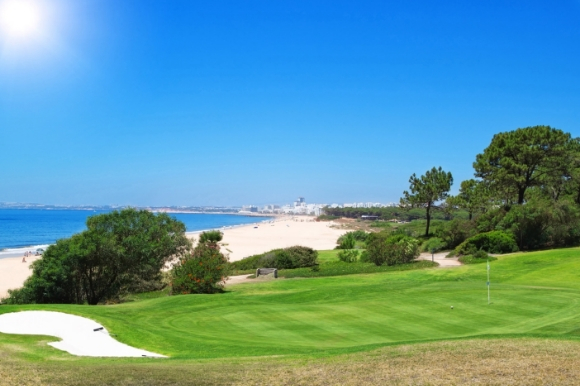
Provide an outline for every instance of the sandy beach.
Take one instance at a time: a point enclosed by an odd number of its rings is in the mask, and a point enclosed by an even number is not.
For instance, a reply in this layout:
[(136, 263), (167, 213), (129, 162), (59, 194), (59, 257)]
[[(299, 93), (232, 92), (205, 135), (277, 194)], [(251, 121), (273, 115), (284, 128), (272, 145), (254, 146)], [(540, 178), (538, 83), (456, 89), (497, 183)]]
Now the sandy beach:
[[(273, 221), (225, 229), (221, 229), (224, 235), (222, 242), (222, 251), (228, 254), (231, 261), (237, 261), (249, 256), (269, 251), (278, 248), (283, 248), (297, 245), (306, 246), (318, 250), (334, 249), (337, 239), (347, 231), (330, 227), (332, 222), (319, 222), (313, 221), (313, 217), (300, 216), (295, 218), (288, 217), (278, 218)], [(197, 233), (188, 233), (192, 238), (198, 238)]]
[[(271, 222), (266, 222), (225, 229), (221, 229), (224, 234), (222, 252), (229, 254), (230, 261), (236, 261), (245, 257), (275, 249), (299, 245), (310, 247), (319, 250), (333, 249), (336, 245), (337, 238), (347, 231), (329, 227), (333, 224), (326, 222), (314, 222), (312, 217), (299, 216), (294, 219), (290, 217), (277, 218)], [(11, 258), (0, 258), (0, 298), (6, 297), (8, 289), (20, 288), (31, 273), (29, 265), (40, 257), (34, 256), (27, 258), (27, 263), (22, 263), (22, 256)], [(198, 238), (198, 232), (189, 232), (188, 236)]]
[(31, 256), (26, 258), (26, 263), (22, 263), (22, 257), (8, 258), (0, 259), (0, 298), (6, 298), (8, 289), (12, 289), (21, 287), (26, 279), (31, 275), (30, 264), (40, 258), (39, 256)]

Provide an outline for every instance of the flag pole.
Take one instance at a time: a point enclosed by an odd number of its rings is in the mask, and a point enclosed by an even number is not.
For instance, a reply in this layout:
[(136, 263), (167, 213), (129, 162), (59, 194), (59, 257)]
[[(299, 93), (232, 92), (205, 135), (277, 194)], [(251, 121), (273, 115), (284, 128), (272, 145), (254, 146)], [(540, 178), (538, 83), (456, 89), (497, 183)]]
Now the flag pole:
[(488, 299), (488, 306), (490, 303), (490, 269), (489, 258), (487, 261), (487, 281)]

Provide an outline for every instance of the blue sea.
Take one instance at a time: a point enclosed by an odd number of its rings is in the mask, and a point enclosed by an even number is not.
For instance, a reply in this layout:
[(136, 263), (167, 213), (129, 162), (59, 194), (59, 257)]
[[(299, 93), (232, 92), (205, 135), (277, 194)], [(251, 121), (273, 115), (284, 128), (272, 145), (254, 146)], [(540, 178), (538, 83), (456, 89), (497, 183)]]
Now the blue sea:
[[(39, 248), (44, 248), (62, 238), (66, 238), (86, 229), (85, 223), (87, 218), (94, 215), (108, 212), (106, 211), (69, 210), (32, 210), (0, 209), (0, 258), (20, 256), (27, 250), (33, 251)], [(170, 213), (169, 215), (183, 222), (188, 232), (206, 230), (254, 223), (271, 220), (270, 218), (222, 214), (208, 214)]]

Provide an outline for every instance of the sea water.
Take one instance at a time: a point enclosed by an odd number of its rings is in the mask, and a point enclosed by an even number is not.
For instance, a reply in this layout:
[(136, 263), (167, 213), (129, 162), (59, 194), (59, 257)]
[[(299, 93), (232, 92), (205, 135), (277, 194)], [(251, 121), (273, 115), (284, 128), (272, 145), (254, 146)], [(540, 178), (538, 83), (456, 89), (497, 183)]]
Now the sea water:
[[(77, 210), (64, 210), (0, 209), (0, 258), (22, 256), (25, 251), (34, 251), (39, 248), (45, 249), (49, 245), (54, 243), (59, 239), (69, 237), (86, 229), (86, 220), (90, 216), (108, 212), (109, 211)], [(169, 215), (184, 223), (188, 232), (222, 228), (270, 220), (270, 218), (223, 214), (175, 213), (169, 213)]]

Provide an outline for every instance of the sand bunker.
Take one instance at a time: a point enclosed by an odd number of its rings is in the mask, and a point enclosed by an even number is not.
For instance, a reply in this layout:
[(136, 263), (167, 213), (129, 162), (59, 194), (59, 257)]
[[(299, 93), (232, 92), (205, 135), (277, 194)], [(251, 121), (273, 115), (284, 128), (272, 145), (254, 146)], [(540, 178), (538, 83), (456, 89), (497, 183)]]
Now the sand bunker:
[(111, 337), (105, 328), (96, 322), (82, 317), (59, 312), (41, 311), (25, 311), (5, 314), (0, 314), (0, 333), (54, 336), (62, 339), (63, 341), (47, 343), (56, 348), (78, 356), (105, 357), (165, 357), (158, 354), (134, 348), (119, 342)]

